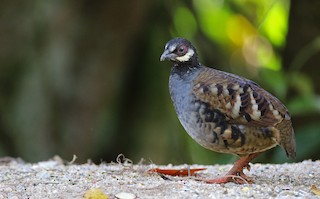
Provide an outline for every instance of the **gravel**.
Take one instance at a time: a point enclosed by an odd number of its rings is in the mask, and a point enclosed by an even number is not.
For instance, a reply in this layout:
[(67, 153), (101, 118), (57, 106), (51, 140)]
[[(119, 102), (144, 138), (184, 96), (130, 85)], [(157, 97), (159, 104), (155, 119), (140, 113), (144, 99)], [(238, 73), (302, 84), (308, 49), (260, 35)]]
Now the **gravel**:
[(207, 184), (203, 182), (196, 181), (194, 176), (188, 177), (162, 176), (158, 174), (148, 172), (149, 169), (158, 168), (173, 168), (177, 169), (190, 168), (200, 168), (204, 167), (208, 169), (198, 172), (196, 178), (204, 178), (208, 179), (220, 176), (224, 174), (230, 169), (232, 165), (180, 165), (176, 166), (168, 165), (155, 165), (133, 164), (127, 161), (120, 163), (104, 163), (97, 165), (90, 163), (79, 165), (66, 163), (56, 156), (54, 159), (33, 164), (24, 162), (18, 159), (8, 158), (4, 158), (0, 159), (0, 198), (9, 198), (13, 199), (26, 198), (128, 198), (215, 198), (320, 198), (311, 187), (320, 187), (320, 161), (313, 161), (307, 160), (299, 163), (285, 164), (260, 164), (256, 163), (251, 165), (251, 171), (245, 173), (254, 178), (255, 184), (250, 184), (238, 185), (233, 183), (221, 184)]

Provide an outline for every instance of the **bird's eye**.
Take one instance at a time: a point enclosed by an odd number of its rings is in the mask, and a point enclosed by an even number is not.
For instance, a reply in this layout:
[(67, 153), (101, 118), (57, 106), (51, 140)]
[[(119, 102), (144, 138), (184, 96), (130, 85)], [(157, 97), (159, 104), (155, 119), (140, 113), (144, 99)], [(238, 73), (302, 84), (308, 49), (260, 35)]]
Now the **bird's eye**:
[(178, 56), (182, 56), (186, 54), (188, 49), (187, 46), (183, 45), (181, 47), (180, 45), (177, 49), (177, 54)]

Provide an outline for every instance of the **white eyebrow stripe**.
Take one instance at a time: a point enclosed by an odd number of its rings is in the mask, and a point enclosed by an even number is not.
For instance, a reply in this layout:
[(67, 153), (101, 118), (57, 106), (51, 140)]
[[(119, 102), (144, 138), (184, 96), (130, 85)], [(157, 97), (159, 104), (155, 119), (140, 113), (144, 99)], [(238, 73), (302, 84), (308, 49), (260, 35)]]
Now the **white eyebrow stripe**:
[(173, 52), (176, 48), (176, 46), (170, 46), (168, 50), (170, 51), (168, 52)]

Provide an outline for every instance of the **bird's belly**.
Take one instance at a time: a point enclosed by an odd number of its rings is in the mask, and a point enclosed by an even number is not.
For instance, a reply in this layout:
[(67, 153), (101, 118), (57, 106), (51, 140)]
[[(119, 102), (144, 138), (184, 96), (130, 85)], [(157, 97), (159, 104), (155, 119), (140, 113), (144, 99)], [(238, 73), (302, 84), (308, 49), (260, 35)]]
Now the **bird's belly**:
[[(192, 97), (187, 99), (190, 100), (183, 103), (176, 103), (174, 102), (176, 111), (179, 119), (182, 125), (189, 135), (200, 145), (210, 150), (225, 153), (229, 153), (241, 155), (245, 155), (253, 153), (265, 151), (277, 145), (274, 134), (277, 133), (271, 131), (267, 134), (264, 133), (262, 128), (256, 128), (240, 125), (229, 124), (225, 119), (222, 113), (216, 109), (207, 110), (207, 105), (199, 101)], [(239, 129), (236, 136), (233, 130), (234, 128)], [(186, 99), (178, 99), (178, 101)]]
[(213, 148), (214, 146), (215, 140), (216, 138), (213, 133), (210, 133), (211, 128), (212, 130), (212, 125), (210, 124), (200, 123), (196, 112), (185, 111), (187, 112), (180, 114), (179, 119), (182, 125), (188, 134), (197, 142), (204, 147), (208, 148)]
[[(262, 129), (243, 126), (241, 125), (237, 126), (226, 123), (224, 124), (228, 129), (221, 133), (217, 130), (221, 129), (220, 124), (213, 122), (205, 122), (201, 115), (196, 111), (185, 111), (184, 113), (180, 114), (179, 119), (181, 123), (189, 135), (199, 144), (205, 148), (214, 151), (224, 153), (230, 153), (240, 155), (245, 155), (253, 153), (265, 151), (276, 146), (278, 144), (276, 140), (274, 134), (277, 132), (271, 132), (271, 134), (267, 135), (262, 131)], [(241, 129), (241, 134), (235, 139), (231, 129), (231, 126)]]
[(187, 98), (173, 99), (174, 104), (176, 112), (178, 116), (180, 122), (186, 131), (197, 143), (206, 148), (216, 151), (220, 151), (221, 146), (219, 144), (219, 138), (217, 134), (213, 130), (216, 124), (204, 122), (200, 114), (201, 110), (201, 106), (199, 102), (196, 102), (193, 98), (189, 96), (187, 102), (183, 103), (178, 103), (181, 101), (186, 101)]

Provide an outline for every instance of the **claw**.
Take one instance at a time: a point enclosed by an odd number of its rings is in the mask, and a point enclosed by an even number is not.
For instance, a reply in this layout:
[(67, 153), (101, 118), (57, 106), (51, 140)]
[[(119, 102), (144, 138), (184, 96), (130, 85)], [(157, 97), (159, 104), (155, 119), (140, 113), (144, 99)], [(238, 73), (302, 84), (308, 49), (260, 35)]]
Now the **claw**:
[(247, 176), (243, 173), (238, 172), (236, 175), (229, 174), (229, 173), (223, 177), (218, 178), (209, 180), (201, 179), (197, 179), (200, 181), (202, 181), (211, 184), (222, 184), (226, 183), (231, 182), (238, 184), (252, 184), (254, 182), (252, 177), (249, 177)]
[(221, 184), (225, 183), (232, 182), (239, 184), (250, 184), (254, 182), (252, 177), (250, 177), (246, 176), (243, 172), (244, 167), (245, 168), (249, 171), (250, 171), (250, 167), (249, 162), (256, 157), (260, 153), (254, 153), (256, 154), (251, 154), (247, 156), (243, 157), (242, 157), (239, 159), (225, 176), (218, 178), (209, 180), (203, 179), (199, 179), (197, 180), (212, 184)]
[(245, 165), (244, 168), (246, 168), (249, 172), (251, 168), (251, 167), (249, 164)]

